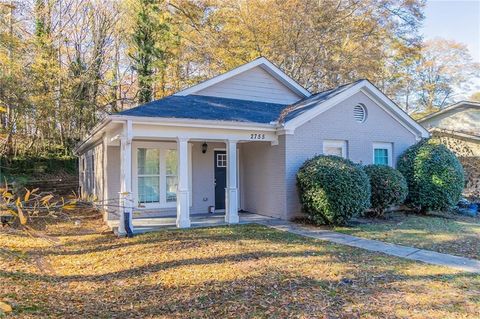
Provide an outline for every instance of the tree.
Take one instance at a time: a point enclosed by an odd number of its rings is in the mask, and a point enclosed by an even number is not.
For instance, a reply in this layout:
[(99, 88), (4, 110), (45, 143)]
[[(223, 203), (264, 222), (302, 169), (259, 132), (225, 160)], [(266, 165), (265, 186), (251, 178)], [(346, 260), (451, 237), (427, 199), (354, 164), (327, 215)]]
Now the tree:
[(154, 96), (154, 84), (155, 74), (163, 72), (166, 67), (172, 35), (170, 17), (163, 2), (155, 0), (136, 0), (131, 5), (134, 13), (133, 24), (133, 31), (131, 35), (131, 51), (130, 56), (133, 61), (133, 67), (137, 73), (139, 90), (138, 93), (138, 102), (141, 104), (151, 101)]
[(451, 102), (455, 94), (455, 89), (462, 91), (468, 90), (472, 78), (479, 74), (479, 65), (473, 62), (466, 45), (454, 41), (442, 39), (435, 39), (425, 43), (416, 71), (418, 84), (418, 101), (421, 108), (428, 113), (432, 111), (435, 107), (442, 108)]
[(471, 95), (470, 98), (471, 101), (480, 102), (480, 91), (478, 92), (476, 92)]

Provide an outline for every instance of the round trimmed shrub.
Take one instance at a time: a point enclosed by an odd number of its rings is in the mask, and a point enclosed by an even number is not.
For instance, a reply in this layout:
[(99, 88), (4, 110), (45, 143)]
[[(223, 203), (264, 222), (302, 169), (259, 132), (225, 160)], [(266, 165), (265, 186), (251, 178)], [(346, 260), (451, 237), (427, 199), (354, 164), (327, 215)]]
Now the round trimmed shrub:
[(344, 224), (351, 218), (363, 212), (370, 206), (370, 185), (368, 177), (360, 165), (355, 164), (350, 160), (335, 156), (327, 156), (321, 155), (306, 161), (299, 170), (297, 174), (297, 182), (299, 189), (300, 199), (303, 210), (315, 224)]
[(423, 214), (430, 210), (442, 210), (450, 208), (457, 204), (461, 197), (464, 186), (464, 171), (461, 164), (453, 152), (449, 150), (446, 146), (430, 139), (425, 139), (405, 150), (407, 151), (400, 157), (397, 167), (399, 171), (403, 174), (407, 181), (409, 193), (405, 202), (416, 209)]
[(382, 216), (385, 210), (386, 209), (394, 205), (401, 205), (405, 200), (408, 193), (408, 188), (406, 180), (400, 171), (388, 166), (382, 165), (370, 165), (363, 167), (370, 180), (371, 192), (371, 207), (373, 210), (375, 216)]

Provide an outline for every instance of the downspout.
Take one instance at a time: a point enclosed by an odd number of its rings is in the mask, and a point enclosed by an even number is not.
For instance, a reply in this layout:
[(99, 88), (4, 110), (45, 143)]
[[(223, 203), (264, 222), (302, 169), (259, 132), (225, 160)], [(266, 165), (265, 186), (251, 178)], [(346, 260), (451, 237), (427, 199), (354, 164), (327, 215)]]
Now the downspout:
[(129, 224), (130, 216), (131, 213), (128, 211), (126, 211), (124, 209), (123, 215), (124, 213), (124, 224), (126, 233), (126, 237), (131, 238), (133, 237), (133, 232), (131, 228), (130, 227), (130, 222)]

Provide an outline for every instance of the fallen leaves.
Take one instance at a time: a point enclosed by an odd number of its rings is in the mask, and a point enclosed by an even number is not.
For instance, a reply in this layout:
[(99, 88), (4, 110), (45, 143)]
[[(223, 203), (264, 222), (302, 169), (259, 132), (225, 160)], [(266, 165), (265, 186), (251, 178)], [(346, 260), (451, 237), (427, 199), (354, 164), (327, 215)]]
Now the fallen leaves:
[[(309, 239), (255, 225), (166, 231), (119, 239), (105, 231), (100, 218), (77, 216), (69, 220), (50, 224), (41, 237), (36, 231), (32, 237), (20, 232), (0, 232), (4, 253), (0, 253), (0, 301), (10, 296), (19, 304), (13, 310), (14, 318), (25, 318), (49, 316), (54, 318), (77, 317), (151, 318), (288, 318), (431, 317), (450, 317), (475, 318), (478, 312), (480, 277), (457, 273), (444, 268), (430, 266), (372, 253), (357, 249)], [(74, 225), (77, 219), (83, 220), (80, 225)]]
[(9, 313), (12, 312), (13, 309), (12, 306), (4, 302), (0, 301), (0, 314), (1, 312), (5, 313)]

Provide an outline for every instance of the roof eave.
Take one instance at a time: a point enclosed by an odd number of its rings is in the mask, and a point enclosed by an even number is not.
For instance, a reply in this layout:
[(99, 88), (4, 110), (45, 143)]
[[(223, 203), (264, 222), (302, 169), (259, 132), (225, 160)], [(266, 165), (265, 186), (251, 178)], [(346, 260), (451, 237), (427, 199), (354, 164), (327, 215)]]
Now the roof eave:
[(78, 156), (79, 152), (83, 149), (87, 147), (93, 140), (94, 142), (94, 137), (96, 136), (103, 131), (108, 124), (112, 121), (110, 117), (112, 116), (108, 115), (93, 128), (86, 136), (86, 137), (81, 140), (75, 147), (73, 151), (74, 155)]
[(275, 130), (275, 124), (271, 122), (270, 123), (248, 122), (237, 121), (219, 120), (188, 119), (188, 118), (159, 117), (140, 116), (121, 115), (111, 115), (110, 118), (112, 122), (131, 120), (135, 124), (147, 124), (160, 125), (173, 126), (217, 128), (232, 129), (250, 129), (252, 128), (268, 130), (268, 129)]

